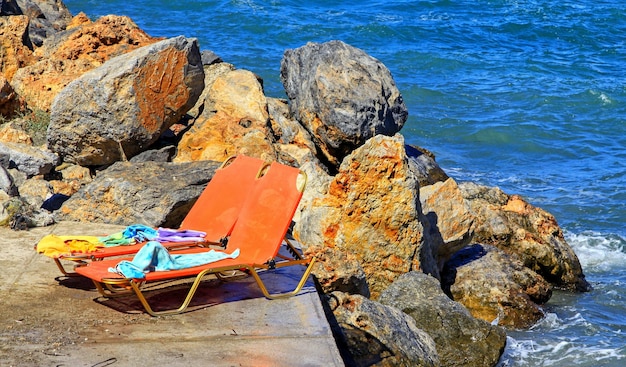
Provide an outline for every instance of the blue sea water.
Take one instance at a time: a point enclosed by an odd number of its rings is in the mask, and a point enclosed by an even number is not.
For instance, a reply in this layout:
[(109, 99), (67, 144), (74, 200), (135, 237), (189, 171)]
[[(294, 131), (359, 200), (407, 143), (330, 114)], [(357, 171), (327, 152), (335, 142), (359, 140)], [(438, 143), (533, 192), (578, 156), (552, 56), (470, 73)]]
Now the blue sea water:
[(546, 318), (528, 331), (510, 331), (507, 348), (500, 366), (626, 366), (626, 275), (622, 270), (626, 263), (626, 2), (615, 0), (483, 0), (362, 1), (198, 0), (177, 1), (65, 0), (72, 14), (84, 11), (92, 20), (106, 14), (127, 15), (151, 36), (185, 36), (198, 38), (201, 48), (211, 50), (236, 67), (253, 71), (263, 78), (267, 96), (285, 97), (279, 78), (280, 61), (284, 51), (308, 43), (338, 39), (359, 48), (382, 61), (389, 68), (409, 109), (409, 119), (401, 132), (408, 142), (433, 150), (441, 167), (458, 181), (472, 181), (501, 188), (506, 192), (519, 194), (555, 215), (581, 262), (594, 291), (582, 294), (557, 292), (546, 306)]

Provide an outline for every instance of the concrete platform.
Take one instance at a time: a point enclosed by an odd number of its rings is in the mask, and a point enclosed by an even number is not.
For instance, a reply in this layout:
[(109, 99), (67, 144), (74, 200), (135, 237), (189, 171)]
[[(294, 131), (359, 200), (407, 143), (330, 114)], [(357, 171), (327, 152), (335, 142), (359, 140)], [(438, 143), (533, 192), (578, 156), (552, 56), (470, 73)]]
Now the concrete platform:
[[(52, 260), (36, 253), (33, 248), (40, 238), (51, 233), (59, 234), (106, 235), (125, 228), (121, 226), (64, 222), (49, 227), (20, 231), (0, 228), (0, 265), (4, 275), (0, 280), (0, 365), (5, 366), (296, 366), (344, 366), (315, 289), (310, 279), (301, 293), (289, 299), (271, 300), (265, 298), (250, 276), (226, 282), (210, 279), (202, 284), (192, 303), (193, 310), (184, 314), (154, 318), (146, 314), (133, 296), (114, 300), (100, 298), (91, 282), (83, 278), (63, 277)], [(272, 291), (293, 288), (305, 268), (267, 272), (262, 276)], [(149, 300), (157, 307), (169, 308), (185, 289), (187, 284), (177, 284), (155, 291)]]

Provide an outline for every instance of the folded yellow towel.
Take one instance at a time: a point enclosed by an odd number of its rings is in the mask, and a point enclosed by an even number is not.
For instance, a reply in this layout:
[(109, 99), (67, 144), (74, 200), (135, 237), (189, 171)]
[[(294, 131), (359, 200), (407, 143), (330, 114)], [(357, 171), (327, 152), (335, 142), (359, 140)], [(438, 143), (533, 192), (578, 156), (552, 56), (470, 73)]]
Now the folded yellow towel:
[(67, 256), (78, 253), (85, 253), (94, 251), (105, 246), (100, 242), (98, 237), (94, 236), (71, 236), (73, 235), (61, 236), (52, 234), (44, 237), (39, 241), (36, 247), (37, 252), (53, 258), (57, 258), (61, 256)]

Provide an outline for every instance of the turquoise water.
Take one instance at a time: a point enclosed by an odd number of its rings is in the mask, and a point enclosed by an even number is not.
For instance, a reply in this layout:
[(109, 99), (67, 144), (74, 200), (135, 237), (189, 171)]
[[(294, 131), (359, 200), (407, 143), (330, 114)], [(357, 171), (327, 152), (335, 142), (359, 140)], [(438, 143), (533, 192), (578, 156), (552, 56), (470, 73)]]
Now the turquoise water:
[(620, 0), (491, 0), (371, 1), (367, 2), (329, 1), (210, 1), (206, 0), (170, 1), (65, 0), (73, 15), (83, 11), (93, 19), (106, 14), (127, 15), (152, 36), (185, 36), (198, 38), (201, 48), (214, 51), (226, 61), (261, 75), (268, 96), (285, 97), (279, 78), (280, 61), (285, 49), (300, 47), (307, 42), (324, 42), (336, 38), (359, 48), (382, 61), (391, 71), (411, 114), (402, 132), (408, 142), (433, 150), (441, 166), (458, 181), (473, 181), (502, 188), (505, 192), (521, 194), (532, 203), (554, 214), (580, 259), (594, 291), (584, 294), (557, 293), (546, 307), (547, 317), (531, 330), (510, 332), (509, 342), (500, 366), (623, 366), (626, 362), (626, 275), (621, 271), (626, 263), (626, 100), (626, 4)]

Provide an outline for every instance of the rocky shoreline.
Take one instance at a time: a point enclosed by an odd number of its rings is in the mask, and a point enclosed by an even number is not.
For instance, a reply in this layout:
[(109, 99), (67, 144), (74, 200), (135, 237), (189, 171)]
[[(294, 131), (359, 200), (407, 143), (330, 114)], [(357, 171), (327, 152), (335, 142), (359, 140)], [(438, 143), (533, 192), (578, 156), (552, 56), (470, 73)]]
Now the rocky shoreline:
[(362, 366), (495, 366), (506, 344), (506, 328), (529, 328), (544, 316), (541, 305), (549, 301), (553, 287), (581, 293), (590, 289), (575, 253), (567, 243), (554, 216), (528, 203), (524, 198), (470, 182), (459, 183), (447, 175), (428, 150), (406, 144), (400, 132), (409, 114), (389, 70), (378, 60), (341, 41), (307, 44), (284, 53), (279, 72), (288, 100), (265, 97), (262, 80), (251, 71), (239, 69), (200, 47), (195, 39), (182, 36), (164, 39), (149, 36), (126, 17), (111, 15), (92, 21), (81, 13), (73, 17), (59, 0), (0, 0), (0, 223), (20, 231), (61, 220), (176, 227), (211, 177), (218, 164), (231, 155), (244, 154), (300, 167), (310, 177), (291, 232), (307, 252), (320, 260), (313, 272), (336, 328), (338, 343), (345, 347), (346, 364)]

